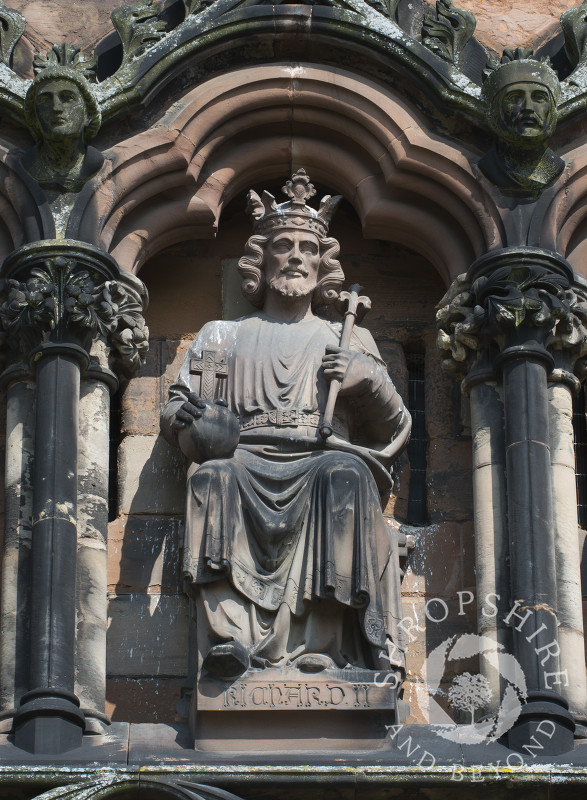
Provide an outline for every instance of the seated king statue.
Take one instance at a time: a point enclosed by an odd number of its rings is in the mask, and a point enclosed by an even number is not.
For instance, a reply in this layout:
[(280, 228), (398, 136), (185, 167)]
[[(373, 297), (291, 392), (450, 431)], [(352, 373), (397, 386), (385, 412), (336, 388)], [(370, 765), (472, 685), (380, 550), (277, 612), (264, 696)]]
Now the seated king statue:
[[(289, 200), (278, 205), (271, 194), (250, 192), (247, 205), (255, 227), (238, 264), (244, 294), (258, 310), (233, 321), (207, 322), (191, 345), (161, 418), (162, 434), (193, 462), (189, 473), (183, 563), (186, 590), (194, 602), (199, 676), (224, 682), (271, 667), (315, 674), (327, 670), (383, 670), (402, 676), (404, 656), (398, 626), (401, 619), (398, 552), (394, 531), (385, 523), (380, 496), (391, 488), (390, 467), (407, 443), (412, 421), (391, 381), (370, 332), (354, 326), (348, 349), (340, 347), (342, 323), (327, 321), (315, 311), (337, 300), (344, 276), (337, 258), (339, 243), (328, 235), (328, 225), (340, 198), (324, 197), (318, 212), (306, 203), (316, 193), (304, 170), (299, 170), (283, 189)], [(329, 436), (320, 431), (331, 381), (340, 383)]]

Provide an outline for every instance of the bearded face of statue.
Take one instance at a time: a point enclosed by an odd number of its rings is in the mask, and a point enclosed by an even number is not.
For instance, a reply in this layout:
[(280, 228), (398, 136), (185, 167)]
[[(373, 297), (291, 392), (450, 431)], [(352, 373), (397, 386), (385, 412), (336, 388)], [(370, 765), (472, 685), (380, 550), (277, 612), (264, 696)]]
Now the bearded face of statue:
[(72, 82), (65, 79), (55, 79), (43, 82), (36, 93), (35, 102), (35, 111), (42, 134), (45, 138), (81, 137), (89, 121), (88, 113), (84, 99), (78, 87)]
[(265, 280), (268, 288), (284, 296), (300, 297), (311, 294), (317, 286), (320, 263), (320, 244), (317, 236), (309, 231), (301, 230), (285, 230), (274, 234), (266, 245), (264, 262)]
[(535, 146), (548, 140), (552, 135), (556, 126), (556, 111), (554, 101), (547, 87), (540, 83), (520, 82), (508, 85), (499, 93), (494, 102), (493, 107), (492, 123), (500, 140), (520, 146)]

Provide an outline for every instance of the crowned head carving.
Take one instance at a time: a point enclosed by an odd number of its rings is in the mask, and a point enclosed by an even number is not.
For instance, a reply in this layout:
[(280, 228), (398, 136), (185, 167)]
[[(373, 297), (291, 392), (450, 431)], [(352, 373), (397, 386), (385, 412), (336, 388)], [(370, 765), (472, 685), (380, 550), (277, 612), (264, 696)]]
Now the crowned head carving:
[(317, 211), (306, 203), (317, 193), (304, 169), (299, 169), (281, 189), (291, 199), (278, 205), (275, 197), (265, 190), (261, 197), (252, 189), (248, 194), (247, 211), (253, 219), (254, 234), (267, 235), (275, 231), (287, 228), (294, 229), (304, 229), (323, 237), (327, 237), (329, 224), (342, 196), (332, 197), (328, 195), (323, 198)]
[(79, 53), (79, 48), (68, 45), (56, 46), (44, 57), (37, 55), (34, 63), (35, 77), (28, 90), (25, 100), (25, 117), (29, 128), (34, 138), (38, 141), (63, 138), (83, 138), (84, 143), (90, 140), (97, 134), (101, 124), (101, 114), (99, 106), (89, 83), (95, 78), (94, 60), (87, 60)]
[[(279, 256), (269, 252), (271, 245), (279, 239), (292, 239), (292, 246), (302, 249), (300, 259), (311, 261), (314, 248), (319, 258), (317, 281), (312, 297), (312, 305), (316, 307), (335, 302), (345, 277), (337, 257), (339, 252), (338, 240), (328, 236), (329, 224), (342, 196), (332, 197), (328, 195), (323, 198), (317, 211), (307, 203), (317, 193), (304, 169), (299, 169), (281, 189), (289, 199), (279, 205), (273, 195), (265, 190), (260, 197), (253, 189), (248, 194), (247, 210), (253, 221), (253, 234), (245, 244), (245, 253), (238, 262), (238, 269), (243, 279), (242, 290), (246, 298), (257, 307), (263, 306), (267, 283), (265, 271), (269, 257), (277, 262)], [(305, 276), (306, 270), (302, 265), (302, 280)]]

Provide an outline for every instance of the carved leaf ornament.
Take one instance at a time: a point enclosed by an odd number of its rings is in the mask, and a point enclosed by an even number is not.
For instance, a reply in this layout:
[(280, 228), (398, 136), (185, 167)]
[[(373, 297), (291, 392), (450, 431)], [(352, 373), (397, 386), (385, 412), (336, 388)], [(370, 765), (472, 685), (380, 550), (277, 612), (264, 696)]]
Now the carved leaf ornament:
[(44, 55), (40, 53), (35, 54), (33, 61), (33, 71), (36, 76), (45, 69), (52, 67), (69, 67), (74, 69), (84, 77), (89, 83), (96, 82), (97, 58), (93, 56), (88, 57), (80, 51), (80, 47), (67, 43), (53, 45), (52, 49)]
[(48, 275), (40, 270), (34, 270), (33, 275), (25, 284), (12, 279), (0, 283), (0, 291), (8, 297), (0, 307), (0, 318), (5, 329), (9, 331), (16, 331), (23, 326), (30, 326), (53, 327), (55, 323), (54, 318), (55, 302), (53, 296), (54, 287), (48, 279)]
[(112, 346), (116, 350), (127, 373), (133, 373), (144, 363), (149, 347), (149, 333), (148, 328), (145, 324), (141, 314), (134, 316), (130, 314), (121, 314), (118, 329), (112, 334), (111, 339)]
[(570, 310), (564, 289), (568, 286), (568, 280), (563, 276), (553, 274), (543, 267), (524, 267), (512, 270), (507, 266), (495, 271), (492, 275), (479, 278), (473, 283), (472, 290), (478, 304), (485, 307), (486, 318), (484, 322), (490, 333), (505, 327), (517, 327), (526, 321), (535, 327), (553, 323), (569, 314)]
[(46, 270), (38, 267), (31, 270), (31, 277), (24, 283), (10, 278), (7, 282), (7, 299), (0, 307), (0, 317), (5, 328), (11, 330), (17, 330), (23, 326), (45, 326), (52, 330), (58, 327), (63, 321), (67, 325), (78, 325), (104, 334), (111, 330), (117, 309), (112, 300), (112, 294), (108, 282), (96, 287), (87, 271), (74, 272), (76, 265), (76, 260), (59, 257), (45, 261)]
[(476, 20), (474, 15), (469, 11), (459, 9), (454, 6), (452, 0), (439, 0), (436, 4), (436, 15), (430, 14), (425, 14), (422, 27), (422, 43), (445, 61), (458, 65), (461, 53), (476, 29)]
[(0, 320), (4, 329), (14, 333), (24, 328), (34, 328), (47, 331), (53, 331), (59, 328), (76, 328), (109, 337), (115, 353), (128, 372), (134, 372), (144, 361), (148, 348), (148, 329), (144, 322), (141, 304), (117, 281), (96, 282), (96, 277), (86, 270), (76, 270), (77, 260), (58, 257), (45, 260), (45, 269), (38, 267), (31, 269), (31, 275), (25, 283), (11, 278), (0, 282), (0, 297), (4, 298), (0, 306)]
[(214, 0), (183, 0), (185, 8), (185, 14), (186, 18), (191, 15), (196, 14), (200, 12), (209, 6), (213, 4)]
[(587, 41), (587, 0), (584, 1), (579, 7), (567, 10), (562, 15), (560, 21), (564, 35), (565, 43), (565, 48), (570, 61), (576, 67), (582, 64), (586, 59), (587, 54), (585, 46)]
[[(437, 341), (439, 349), (450, 352), (451, 360), (464, 364), (472, 354), (480, 349), (482, 337), (495, 339), (507, 330), (525, 325), (542, 330), (546, 345), (561, 349), (575, 348), (575, 357), (582, 357), (587, 351), (587, 297), (570, 288), (566, 276), (552, 273), (543, 266), (515, 268), (502, 267), (488, 276), (482, 276), (471, 284), (465, 275), (458, 276), (439, 305), (437, 313), (438, 334)], [(454, 372), (449, 361), (445, 366)]]
[(439, 329), (437, 339), (437, 343), (440, 350), (449, 351), (455, 362), (465, 362), (470, 352), (475, 351), (479, 348), (478, 332), (481, 320), (485, 313), (481, 307), (475, 305), (471, 289), (471, 285), (465, 273), (457, 277), (439, 304), (436, 317)]
[(133, 4), (125, 4), (114, 10), (111, 15), (112, 22), (120, 38), (123, 49), (123, 66), (137, 58), (166, 35), (166, 24), (164, 20), (159, 20), (157, 16), (160, 10), (160, 3), (153, 0), (141, 0)]

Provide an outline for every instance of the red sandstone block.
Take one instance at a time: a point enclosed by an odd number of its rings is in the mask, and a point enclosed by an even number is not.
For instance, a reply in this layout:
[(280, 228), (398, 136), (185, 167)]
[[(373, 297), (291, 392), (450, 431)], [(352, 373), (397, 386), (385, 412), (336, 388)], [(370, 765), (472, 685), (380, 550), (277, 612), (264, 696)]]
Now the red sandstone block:
[(108, 590), (117, 594), (136, 593), (157, 593), (172, 594), (181, 592), (180, 579), (180, 549), (183, 537), (183, 519), (178, 517), (121, 517), (109, 525), (108, 548)]
[(157, 676), (180, 677), (187, 673), (188, 633), (188, 601), (184, 595), (136, 594), (110, 595), (108, 612), (107, 655), (107, 675), (123, 677), (153, 677)]
[(402, 585), (402, 592), (424, 592), (429, 597), (437, 596), (450, 599), (458, 599), (458, 592), (474, 591), (475, 584), (474, 561), (474, 543), (472, 525), (453, 522), (444, 522), (412, 530), (415, 540), (415, 546), (409, 556), (407, 573)]
[(184, 681), (180, 678), (131, 678), (111, 677), (107, 679), (106, 696), (106, 712), (113, 721), (128, 721), (138, 723), (161, 723), (172, 724), (175, 720), (175, 705), (180, 698), (182, 686)]

